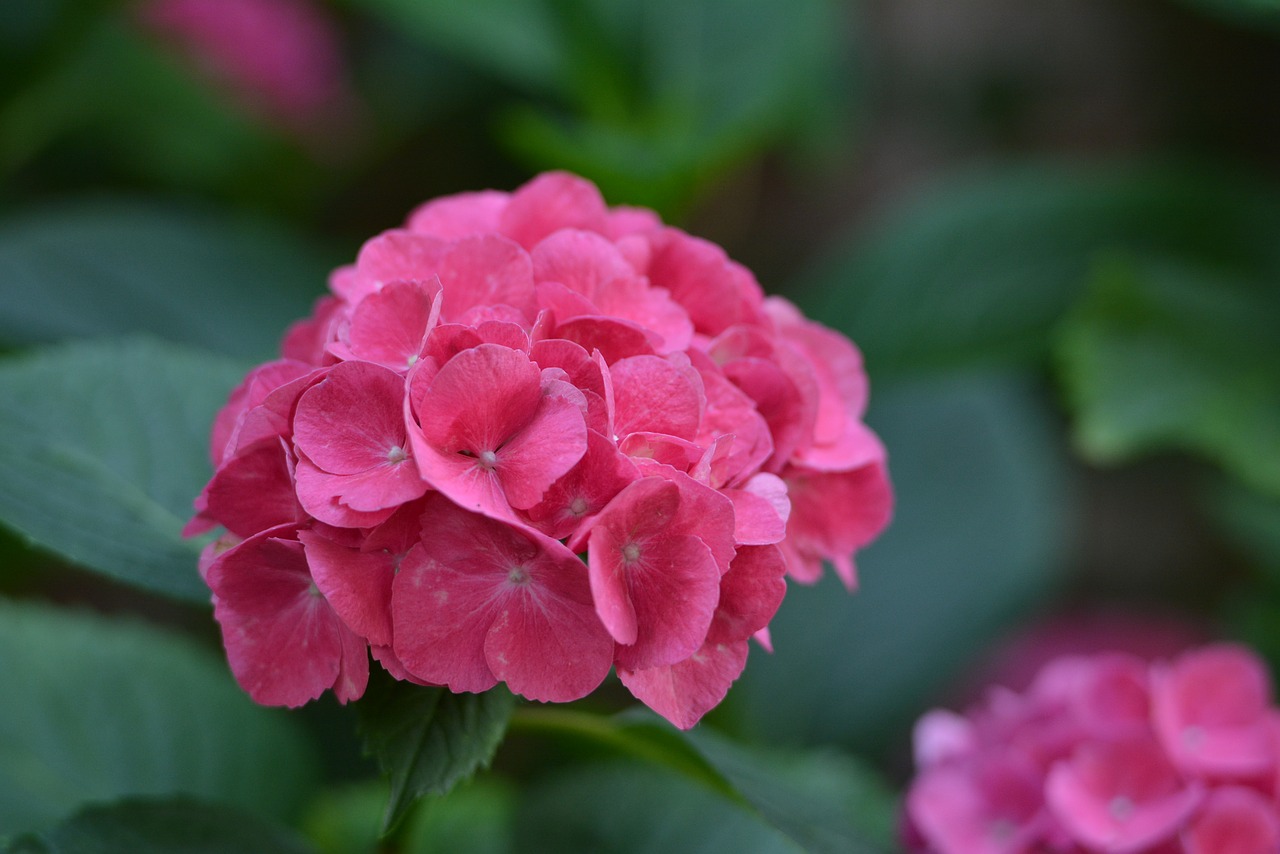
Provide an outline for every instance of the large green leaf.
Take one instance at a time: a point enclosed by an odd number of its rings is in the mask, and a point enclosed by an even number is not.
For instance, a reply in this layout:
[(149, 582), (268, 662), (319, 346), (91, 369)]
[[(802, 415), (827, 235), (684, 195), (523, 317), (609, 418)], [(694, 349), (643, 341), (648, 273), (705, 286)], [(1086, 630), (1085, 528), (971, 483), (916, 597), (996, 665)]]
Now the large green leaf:
[(182, 539), (180, 530), (209, 473), (207, 437), (214, 413), (243, 373), (243, 366), (221, 357), (144, 339), (104, 343), (80, 343), (35, 351), (0, 362), (0, 520), (36, 543), (76, 563), (157, 592), (193, 601), (208, 601), (208, 592), (196, 572), (197, 545)]
[(291, 831), (252, 814), (228, 807), (179, 798), (175, 799), (132, 799), (108, 805), (90, 806), (46, 833), (22, 837), (5, 849), (7, 854), (232, 854), (237, 851), (258, 854), (307, 854), (311, 849)]
[(1056, 433), (1046, 407), (1028, 384), (1003, 376), (972, 375), (881, 389), (872, 399), (870, 420), (886, 443), (897, 502), (895, 519), (880, 539), (859, 555), (860, 589), (850, 596), (831, 574), (815, 587), (792, 585), (771, 627), (773, 654), (755, 648), (742, 678), (729, 694), (726, 711), (738, 714), (746, 728), (773, 743), (844, 744), (873, 755), (904, 744), (910, 721), (937, 698), (933, 692), (1025, 609), (1052, 590), (1063, 567), (1065, 531), (1073, 510)]
[(72, 337), (98, 337), (139, 331), (233, 355), (266, 358), (274, 354), (286, 326), (309, 312), (311, 301), (323, 291), (327, 266), (297, 240), (276, 228), (168, 205), (116, 199), (62, 203), (0, 221), (0, 278), (4, 283), (4, 297), (0, 301), (0, 343), (28, 344)]
[(0, 684), (4, 684), (6, 701), (0, 705), (0, 835), (39, 830), (85, 803), (135, 795), (186, 794), (236, 805), (260, 815), (290, 818), (309, 794), (315, 767), (306, 745), (282, 714), (255, 706), (230, 679), (225, 664), (180, 635), (136, 623), (0, 599)]
[(455, 694), (446, 689), (425, 687), (391, 679), (381, 673), (375, 673), (359, 706), (361, 732), (368, 753), (372, 755), (391, 784), (390, 798), (383, 819), (384, 833), (394, 828), (422, 796), (446, 794), (459, 782), (471, 776), (478, 769), (488, 765), (504, 735), (516, 699), (501, 685), (481, 694)]
[(1118, 249), (1154, 250), (1251, 275), (1280, 277), (1280, 245), (1273, 225), (1280, 220), (1280, 192), (1260, 181), (1194, 169), (1086, 169), (1041, 165), (990, 172), (932, 189), (835, 254), (802, 282), (797, 300), (815, 316), (853, 335), (877, 373), (947, 369), (963, 364), (1039, 360), (1046, 354), (1050, 331), (1082, 290), (1096, 257)]
[(1064, 328), (1058, 349), (1064, 382), (1075, 418), (1077, 441), (1087, 456), (1099, 461), (1117, 461), (1151, 450), (1174, 448), (1203, 453), (1252, 486), (1280, 497), (1280, 308), (1280, 292), (1272, 281), (1262, 284), (1179, 263), (1115, 259), (1097, 274), (1089, 295)]

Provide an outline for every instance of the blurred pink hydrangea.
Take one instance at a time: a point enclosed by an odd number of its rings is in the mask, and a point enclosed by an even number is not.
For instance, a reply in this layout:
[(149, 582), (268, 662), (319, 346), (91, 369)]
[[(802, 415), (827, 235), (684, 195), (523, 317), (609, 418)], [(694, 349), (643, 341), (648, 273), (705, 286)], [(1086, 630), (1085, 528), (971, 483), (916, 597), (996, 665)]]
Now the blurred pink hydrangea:
[(360, 697), (368, 680), (368, 652), (396, 678), (476, 693), (503, 682), (515, 693), (539, 701), (569, 702), (593, 691), (613, 668), (633, 695), (679, 726), (688, 728), (723, 698), (746, 664), (749, 638), (768, 646), (767, 626), (785, 594), (785, 576), (809, 584), (829, 560), (847, 585), (856, 583), (852, 556), (887, 524), (893, 504), (882, 445), (862, 421), (868, 389), (858, 352), (845, 337), (805, 318), (789, 302), (764, 296), (752, 275), (714, 245), (662, 224), (651, 211), (607, 207), (591, 182), (550, 172), (509, 194), (490, 190), (434, 200), (414, 211), (405, 225), (367, 241), (353, 264), (336, 270), (313, 315), (287, 331), (282, 359), (257, 367), (234, 392), (213, 425), (211, 451), (216, 472), (199, 498), (189, 534), (225, 527), (201, 560), (232, 669), (245, 690), (260, 703), (299, 706), (331, 688), (342, 702)]
[(259, 117), (307, 138), (331, 131), (348, 119), (356, 101), (348, 83), (339, 30), (321, 6), (311, 0), (145, 0), (136, 11), (141, 24), (180, 51), (201, 73), (226, 90)]
[(1280, 718), (1266, 666), (1250, 649), (1219, 643), (1187, 651), (1171, 661), (1147, 662), (1124, 652), (1062, 657), (1047, 664), (1024, 693), (996, 687), (965, 716), (934, 709), (916, 723), (915, 750), (918, 771), (905, 800), (905, 841), (912, 850), (942, 854), (996, 854), (1000, 852), (1153, 852), (1157, 854), (1247, 854), (1280, 851)]

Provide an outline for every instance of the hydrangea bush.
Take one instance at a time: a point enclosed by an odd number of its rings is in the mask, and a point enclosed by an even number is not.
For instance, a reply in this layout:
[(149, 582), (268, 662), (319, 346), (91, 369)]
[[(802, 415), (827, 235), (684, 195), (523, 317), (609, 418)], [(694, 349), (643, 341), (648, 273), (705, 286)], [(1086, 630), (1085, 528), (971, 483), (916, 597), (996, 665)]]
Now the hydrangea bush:
[(259, 704), (298, 706), (331, 689), (343, 703), (361, 697), (369, 677), (369, 654), (396, 679), (480, 693), (500, 683), (527, 699), (564, 703), (590, 694), (613, 669), (634, 696), (680, 727), (689, 728), (722, 699), (745, 665), (751, 638), (769, 647), (768, 625), (792, 581), (814, 583), (828, 561), (850, 589), (857, 582), (852, 556), (887, 524), (892, 504), (884, 448), (862, 421), (868, 389), (858, 350), (842, 335), (807, 319), (785, 299), (765, 297), (753, 276), (714, 245), (665, 225), (649, 210), (607, 207), (592, 183), (551, 172), (512, 192), (476, 192), (431, 201), (362, 247), (354, 264), (337, 269), (312, 315), (286, 331), (280, 359), (255, 368), (233, 392), (212, 428), (213, 476), (199, 497), (190, 535), (223, 528), (201, 560), (232, 671)]
[(984, 701), (964, 715), (935, 709), (915, 726), (915, 748), (918, 773), (906, 797), (906, 841), (913, 850), (946, 854), (1003, 852), (1151, 852), (1155, 854), (1259, 854), (1280, 850), (1280, 719), (1266, 665), (1250, 650), (1237, 645), (1219, 644), (1192, 649), (1169, 661), (1150, 662), (1122, 653), (1059, 657), (1045, 666), (1025, 693), (993, 687)]

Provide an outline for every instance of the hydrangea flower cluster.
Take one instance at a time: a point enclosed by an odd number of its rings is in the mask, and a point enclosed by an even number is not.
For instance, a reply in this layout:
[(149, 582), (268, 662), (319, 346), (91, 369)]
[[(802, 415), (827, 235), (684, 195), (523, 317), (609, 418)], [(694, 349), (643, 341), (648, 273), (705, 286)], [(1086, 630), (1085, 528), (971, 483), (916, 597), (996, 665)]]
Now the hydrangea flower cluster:
[(942, 854), (995, 854), (1001, 852), (1153, 852), (1157, 854), (1248, 854), (1280, 851), (1280, 709), (1274, 707), (1269, 671), (1253, 652), (1240, 646), (1219, 643), (1187, 651), (1171, 661), (1149, 662), (1121, 653), (1061, 657), (1047, 665), (1023, 694), (994, 687), (983, 702), (964, 716), (936, 709), (919, 720), (914, 736), (918, 775), (906, 796), (906, 840), (911, 849)]
[(332, 688), (342, 702), (360, 697), (368, 680), (369, 652), (395, 678), (481, 693), (500, 682), (529, 700), (569, 702), (593, 691), (612, 670), (635, 696), (680, 727), (689, 727), (720, 701), (744, 668), (752, 636), (768, 648), (767, 626), (785, 594), (785, 576), (813, 583), (829, 560), (847, 585), (856, 583), (852, 555), (887, 524), (892, 502), (882, 445), (861, 420), (868, 392), (859, 354), (846, 337), (811, 321), (785, 300), (764, 297), (753, 276), (714, 245), (662, 224), (649, 210), (607, 207), (593, 184), (563, 173), (547, 173), (511, 193), (485, 191), (433, 200), (363, 246), (354, 264), (336, 270), (313, 315), (286, 332), (281, 359), (258, 367), (234, 390), (211, 430), (215, 474), (199, 497), (188, 533), (226, 528), (201, 559), (232, 670), (258, 703), (297, 706)]

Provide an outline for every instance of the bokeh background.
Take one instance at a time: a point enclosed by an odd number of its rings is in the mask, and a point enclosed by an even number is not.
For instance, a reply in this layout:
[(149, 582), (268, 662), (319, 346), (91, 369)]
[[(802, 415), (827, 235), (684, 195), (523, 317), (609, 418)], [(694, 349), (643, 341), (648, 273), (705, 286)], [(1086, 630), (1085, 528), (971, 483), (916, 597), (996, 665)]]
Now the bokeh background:
[[(272, 356), (280, 332), (323, 291), (326, 273), (428, 197), (484, 187), (511, 189), (542, 169), (571, 169), (597, 182), (610, 203), (647, 205), (748, 265), (765, 285), (860, 344), (873, 388), (868, 420), (885, 439), (899, 504), (892, 528), (858, 558), (862, 589), (848, 597), (834, 580), (791, 591), (773, 626), (774, 654), (759, 651), (709, 726), (749, 744), (802, 757), (809, 782), (855, 777), (877, 839), (891, 834), (891, 798), (910, 774), (910, 725), (930, 706), (965, 704), (987, 677), (1015, 684), (1045, 654), (1116, 646), (1158, 655), (1210, 636), (1247, 640), (1280, 665), (1280, 4), (1267, 0), (561, 0), (4, 0), (0, 13), (0, 443), (1, 589), (16, 650), (43, 646), (27, 631), (65, 637), (61, 614), (94, 611), (147, 623), (216, 650), (209, 613), (73, 567), (94, 564), (92, 543), (68, 550), (48, 527), (105, 512), (93, 494), (48, 506), (17, 473), (25, 435), (90, 404), (98, 421), (129, 397), (77, 377), (81, 342), (142, 333), (193, 353), (214, 352), (243, 364)], [(467, 825), (531, 822), (517, 801), (618, 851), (655, 843), (642, 820), (566, 816), (557, 804), (605, 801), (623, 791), (636, 814), (667, 814), (681, 791), (638, 766), (539, 777), (575, 750), (516, 732), (487, 781), (421, 821), (403, 850), (506, 850), (429, 847)], [(320, 787), (273, 806), (325, 850), (351, 850), (377, 800), (346, 711), (327, 701), (293, 717), (292, 775)], [(55, 820), (86, 799), (84, 790), (50, 791), (39, 808), (13, 800), (0, 779), (0, 835), (27, 829), (14, 814)], [(177, 517), (208, 474), (192, 459), (163, 498)], [(37, 389), (6, 369), (44, 353), (57, 358)], [(11, 712), (0, 710), (0, 755), (28, 733)], [(667, 841), (705, 834), (701, 822), (675, 817)], [(705, 851), (748, 833), (727, 816)], [(30, 705), (64, 695), (30, 675)], [(203, 448), (204, 436), (185, 435), (172, 452)], [(626, 705), (607, 689), (589, 707)], [(105, 775), (93, 793), (128, 793)], [(204, 428), (160, 419), (158, 432)], [(71, 714), (49, 737), (85, 726)], [(126, 390), (147, 380), (120, 372)]]

